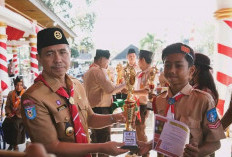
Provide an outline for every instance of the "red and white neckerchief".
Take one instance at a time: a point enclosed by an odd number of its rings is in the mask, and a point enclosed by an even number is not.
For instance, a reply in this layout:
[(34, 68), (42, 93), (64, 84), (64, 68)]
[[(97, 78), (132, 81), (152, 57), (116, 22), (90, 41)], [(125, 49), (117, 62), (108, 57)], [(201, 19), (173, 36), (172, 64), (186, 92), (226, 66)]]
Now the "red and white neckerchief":
[(97, 64), (93, 63), (89, 66), (89, 69), (93, 67), (99, 67)]
[[(75, 139), (76, 143), (88, 143), (88, 142), (84, 129), (80, 120), (78, 109), (76, 105), (72, 104), (71, 105), (70, 98), (73, 99), (74, 93), (74, 91), (73, 84), (70, 88), (70, 96), (63, 87), (61, 87), (55, 92), (59, 95), (67, 99), (69, 103), (69, 105), (70, 113), (71, 113), (74, 126)], [(42, 75), (41, 73), (35, 80), (35, 82), (40, 81), (42, 81), (46, 86), (50, 88), (50, 87), (45, 80)], [(90, 157), (90, 155), (89, 154), (84, 157)]]
[(170, 98), (167, 98), (168, 103), (167, 108), (165, 114), (166, 112), (166, 117), (172, 119), (174, 119), (175, 109), (174, 111), (174, 106), (177, 101), (181, 99), (181, 98), (185, 95), (180, 92), (178, 93), (174, 96)]
[(141, 89), (144, 88), (143, 81), (142, 82), (143, 78), (143, 77), (145, 73), (144, 71), (142, 72), (138, 75), (138, 82), (137, 89)]

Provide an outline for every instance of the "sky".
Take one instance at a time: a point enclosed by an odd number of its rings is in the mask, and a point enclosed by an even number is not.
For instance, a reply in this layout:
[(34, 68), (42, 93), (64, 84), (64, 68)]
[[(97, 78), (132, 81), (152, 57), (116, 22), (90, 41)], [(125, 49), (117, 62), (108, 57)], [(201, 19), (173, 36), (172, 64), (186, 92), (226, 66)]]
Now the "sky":
[(216, 0), (95, 0), (93, 3), (92, 8), (95, 12), (97, 16), (94, 30), (92, 35), (94, 43), (96, 48), (107, 49), (118, 52), (121, 51), (129, 45), (133, 44), (139, 48), (139, 42), (148, 32), (154, 34), (158, 37), (163, 38), (167, 38), (168, 43), (179, 42), (181, 34), (190, 34), (192, 27), (199, 27), (206, 22), (214, 22), (215, 20), (213, 16), (216, 9)]

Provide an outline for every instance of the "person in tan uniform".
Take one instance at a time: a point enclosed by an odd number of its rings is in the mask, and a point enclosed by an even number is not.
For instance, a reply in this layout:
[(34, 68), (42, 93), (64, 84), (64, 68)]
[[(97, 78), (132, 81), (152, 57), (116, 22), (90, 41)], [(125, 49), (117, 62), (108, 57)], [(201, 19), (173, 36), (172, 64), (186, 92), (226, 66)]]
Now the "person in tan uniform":
[[(137, 98), (139, 103), (139, 110), (141, 119), (140, 120), (137, 116), (135, 123), (137, 137), (139, 141), (143, 141), (145, 142), (147, 141), (147, 137), (145, 133), (146, 124), (146, 120), (149, 114), (149, 111), (147, 110), (148, 94), (148, 88), (149, 90), (148, 83), (148, 79), (150, 74), (152, 59), (153, 53), (149, 51), (144, 50), (140, 50), (139, 57), (138, 65), (142, 71), (137, 75), (137, 87), (135, 87), (134, 94)], [(146, 154), (142, 156), (144, 156), (148, 157), (149, 155), (150, 154)]]
[[(190, 76), (194, 73), (195, 68), (193, 64), (194, 62), (194, 53), (192, 49), (188, 46), (184, 44), (180, 43), (176, 43), (166, 47), (162, 53), (162, 59), (164, 63), (164, 73), (165, 77), (170, 84), (168, 91), (160, 94), (160, 95), (153, 99), (153, 107), (154, 113), (183, 122), (189, 126), (190, 130), (190, 143), (186, 145), (183, 155), (184, 157), (195, 156), (208, 156), (215, 151), (220, 148), (220, 139), (225, 138), (224, 132), (219, 118), (218, 117), (215, 106), (215, 102), (210, 94), (200, 90), (194, 88), (189, 84), (189, 80)], [(140, 153), (144, 153), (152, 149), (152, 142), (146, 144), (140, 148)]]
[[(87, 97), (91, 107), (94, 112), (94, 113), (106, 115), (106, 114), (110, 114), (111, 110), (112, 100), (112, 95), (120, 91), (125, 87), (125, 83), (120, 84), (115, 86), (107, 77), (106, 70), (107, 69), (109, 60), (110, 54), (108, 50), (103, 50), (97, 49), (96, 51), (96, 55), (94, 58), (94, 63), (90, 66), (89, 70), (85, 73), (83, 79), (84, 85), (86, 92)], [(110, 136), (111, 128), (110, 126), (105, 128), (99, 129), (92, 129), (91, 132), (92, 132), (91, 136), (90, 136), (93, 143), (100, 143), (109, 141), (111, 140)], [(107, 156), (109, 155), (102, 154), (97, 155), (100, 156)]]
[(58, 28), (48, 28), (38, 32), (37, 41), (38, 54), (37, 58), (39, 62), (43, 67), (42, 73), (35, 79), (35, 83), (23, 94), (21, 102), (22, 102), (22, 109), (21, 111), (24, 124), (32, 142), (41, 143), (44, 145), (48, 153), (52, 153), (58, 156), (68, 157), (69, 156), (84, 156), (89, 157), (91, 153), (103, 153), (111, 155), (117, 155), (129, 151), (118, 148), (123, 145), (123, 143), (111, 142), (96, 144), (89, 144), (88, 127), (93, 128), (99, 128), (107, 126), (117, 122), (125, 122), (125, 118), (123, 114), (105, 115), (94, 114), (88, 102), (84, 88), (78, 80), (67, 75), (66, 73), (70, 65), (70, 48), (62, 30)]
[(24, 93), (25, 91), (22, 77), (18, 76), (14, 80), (14, 82), (15, 90), (9, 92), (6, 103), (5, 109), (6, 117), (3, 123), (3, 127), (4, 139), (9, 145), (8, 150), (12, 150), (19, 151), (18, 144), (21, 144), (25, 142), (25, 128), (22, 121), (21, 112), (21, 97)]

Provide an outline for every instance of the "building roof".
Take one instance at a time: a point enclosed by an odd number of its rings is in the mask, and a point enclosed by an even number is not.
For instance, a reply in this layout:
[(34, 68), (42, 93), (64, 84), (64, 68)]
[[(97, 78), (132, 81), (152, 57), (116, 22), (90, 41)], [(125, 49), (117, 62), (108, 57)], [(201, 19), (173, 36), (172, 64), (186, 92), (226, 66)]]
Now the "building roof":
[(130, 45), (117, 55), (111, 60), (121, 60), (125, 59), (126, 61), (127, 57), (128, 50), (132, 48), (135, 49), (136, 55), (137, 57), (139, 53), (139, 49), (135, 46), (132, 44)]
[[(55, 14), (40, 0), (5, 0), (5, 7), (13, 12), (18, 14), (22, 16), (31, 22), (36, 21), (38, 26), (42, 27), (43, 28), (50, 27), (54, 27), (54, 22), (58, 23), (56, 27), (60, 27), (64, 32), (67, 38), (68, 37), (75, 37), (77, 36), (76, 33), (71, 30), (59, 17)], [(13, 19), (17, 22), (18, 19)], [(22, 31), (26, 31), (26, 29)], [(10, 25), (13, 27), (15, 26)], [(23, 29), (23, 28), (24, 27), (20, 28)], [(7, 16), (9, 15), (4, 15)], [(1, 21), (1, 17), (0, 19)]]

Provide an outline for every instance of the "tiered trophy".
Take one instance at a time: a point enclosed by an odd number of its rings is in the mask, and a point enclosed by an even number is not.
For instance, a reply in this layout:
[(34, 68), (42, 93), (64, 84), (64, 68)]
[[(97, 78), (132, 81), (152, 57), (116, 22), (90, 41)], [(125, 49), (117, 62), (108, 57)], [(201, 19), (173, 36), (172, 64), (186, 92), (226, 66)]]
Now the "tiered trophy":
[(123, 81), (123, 67), (121, 63), (120, 63), (116, 65), (118, 66), (116, 68), (117, 74), (116, 86), (117, 85), (118, 85), (122, 83)]
[(152, 96), (154, 93), (154, 87), (155, 89), (154, 80), (156, 75), (158, 71), (159, 70), (155, 67), (152, 67), (150, 70), (149, 74), (148, 83), (149, 87), (149, 91), (148, 96), (149, 100), (147, 104), (147, 108), (151, 110), (152, 110), (152, 106), (153, 96)]
[(133, 95), (135, 80), (136, 72), (134, 68), (127, 65), (127, 66), (124, 70), (124, 76), (127, 88), (127, 98), (125, 101), (124, 107), (124, 111), (126, 114), (126, 130), (123, 131), (123, 142), (126, 144), (121, 148), (133, 150), (138, 148), (136, 141), (136, 133), (133, 129), (132, 127), (133, 121), (135, 117), (136, 102), (133, 97)]

